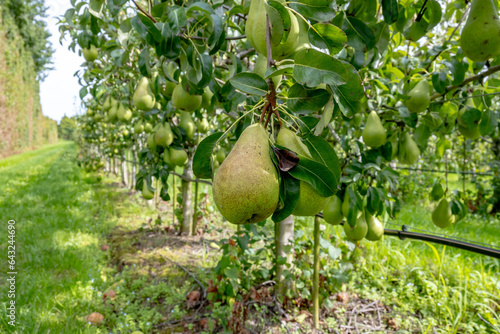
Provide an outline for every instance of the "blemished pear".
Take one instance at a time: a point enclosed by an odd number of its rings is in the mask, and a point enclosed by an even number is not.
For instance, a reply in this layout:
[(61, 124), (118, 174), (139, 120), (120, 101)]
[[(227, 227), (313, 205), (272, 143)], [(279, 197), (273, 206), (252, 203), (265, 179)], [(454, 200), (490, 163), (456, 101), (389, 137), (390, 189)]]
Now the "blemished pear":
[[(300, 189), (299, 198), (292, 214), (296, 216), (313, 216), (320, 212), (326, 205), (330, 197), (323, 197), (308, 183), (300, 180)], [(283, 127), (278, 134), (276, 143), (300, 155), (310, 159), (312, 158), (308, 149), (301, 141), (299, 137), (292, 131)]]
[(441, 228), (445, 228), (449, 226), (454, 223), (455, 219), (455, 218), (452, 213), (451, 209), (448, 202), (444, 197), (439, 203), (432, 213), (432, 220), (435, 225)]
[(383, 225), (377, 217), (366, 212), (365, 213), (365, 219), (367, 223), (368, 229), (367, 233), (365, 237), (367, 240), (374, 241), (380, 240), (384, 234), (384, 227)]
[(493, 0), (472, 0), (471, 9), (464, 27), (461, 34), (460, 44), (463, 51), (467, 58), (477, 62), (485, 61), (500, 54), (500, 19), (495, 6)]
[(344, 231), (348, 240), (351, 241), (359, 241), (366, 237), (368, 231), (368, 227), (364, 214), (359, 213), (355, 226), (351, 226), (347, 223), (344, 224)]
[(248, 127), (243, 131), (235, 145), (215, 174), (212, 187), (214, 200), (222, 215), (230, 222), (234, 224), (247, 224), (260, 222), (268, 218), (276, 209), (279, 199), (279, 187), (278, 174), (269, 154), (270, 147), (268, 135), (263, 126), (257, 123)]
[(327, 203), (323, 210), (323, 217), (326, 222), (333, 225), (337, 225), (341, 223), (343, 219), (342, 208), (342, 200), (337, 196), (331, 196), (331, 197)]
[(363, 140), (366, 145), (373, 148), (377, 148), (385, 144), (386, 140), (386, 132), (377, 113), (373, 110), (368, 115), (365, 127), (362, 133)]
[(406, 101), (406, 105), (409, 111), (414, 113), (418, 113), (422, 112), (427, 109), (430, 103), (430, 90), (428, 81), (424, 79), (417, 83), (417, 84), (407, 95), (411, 97)]
[(151, 90), (150, 85), (149, 78), (144, 77), (140, 80), (133, 97), (133, 102), (136, 107), (140, 110), (149, 111), (155, 107), (156, 101), (154, 96)]
[(185, 130), (187, 138), (190, 140), (192, 140), (194, 136), (196, 130), (196, 126), (192, 118), (190, 113), (186, 111), (182, 111), (180, 116), (179, 125), (179, 126)]
[(171, 102), (175, 108), (189, 112), (192, 112), (200, 108), (202, 101), (202, 95), (190, 95), (184, 88), (182, 84), (178, 84), (175, 88), (172, 94)]

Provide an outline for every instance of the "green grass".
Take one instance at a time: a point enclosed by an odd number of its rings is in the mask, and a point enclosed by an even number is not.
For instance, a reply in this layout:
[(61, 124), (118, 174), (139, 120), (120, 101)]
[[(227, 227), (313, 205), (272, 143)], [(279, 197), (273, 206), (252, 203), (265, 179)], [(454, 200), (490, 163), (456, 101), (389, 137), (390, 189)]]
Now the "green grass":
[[(82, 321), (84, 317), (94, 311), (95, 295), (93, 288), (93, 277), (100, 275), (99, 270), (105, 259), (99, 244), (103, 234), (109, 231), (115, 223), (115, 211), (111, 199), (116, 198), (119, 194), (103, 187), (94, 187), (89, 183), (89, 179), (75, 163), (76, 146), (69, 142), (65, 142), (0, 160), (0, 217), (2, 217), (2, 238), (0, 245), (2, 252), (2, 276), (7, 272), (7, 220), (12, 219), (16, 221), (16, 259), (17, 279), (16, 283), (17, 323), (15, 330), (7, 324), (8, 318), (2, 316), (0, 324), (0, 332), (25, 333), (86, 333), (92, 333), (98, 331)], [(4, 313), (7, 301), (6, 278), (1, 277), (1, 306)]]
[[(358, 253), (358, 264), (354, 279), (350, 286), (360, 297), (378, 299), (417, 320), (418, 325), (411, 324), (403, 318), (399, 320), (401, 327), (410, 330), (415, 330), (419, 333), (449, 333), (495, 333), (492, 329), (479, 318), (478, 314), (498, 328), (500, 324), (500, 261), (478, 254), (450, 247), (414, 240), (400, 240), (394, 237), (384, 237), (383, 241), (375, 242), (363, 241), (363, 246)], [(449, 228), (442, 230), (434, 226), (431, 220), (431, 209), (421, 205), (405, 205), (394, 224), (385, 227), (396, 229), (402, 225), (420, 229), (425, 233), (440, 233), (452, 238), (462, 238), (499, 246), (500, 221), (484, 219), (471, 215)], [(343, 235), (337, 227), (336, 234)]]

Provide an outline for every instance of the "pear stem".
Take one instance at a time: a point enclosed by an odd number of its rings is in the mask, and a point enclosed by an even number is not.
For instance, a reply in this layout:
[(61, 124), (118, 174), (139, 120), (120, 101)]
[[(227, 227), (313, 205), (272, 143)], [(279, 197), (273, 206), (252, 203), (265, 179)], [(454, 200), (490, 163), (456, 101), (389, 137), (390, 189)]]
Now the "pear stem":
[(320, 240), (319, 242), (320, 234), (320, 224), (321, 218), (316, 216), (314, 223), (314, 242), (313, 251), (314, 259), (313, 268), (314, 272), (312, 285), (313, 285), (312, 295), (313, 301), (313, 328), (318, 329), (319, 323), (319, 280), (320, 258)]

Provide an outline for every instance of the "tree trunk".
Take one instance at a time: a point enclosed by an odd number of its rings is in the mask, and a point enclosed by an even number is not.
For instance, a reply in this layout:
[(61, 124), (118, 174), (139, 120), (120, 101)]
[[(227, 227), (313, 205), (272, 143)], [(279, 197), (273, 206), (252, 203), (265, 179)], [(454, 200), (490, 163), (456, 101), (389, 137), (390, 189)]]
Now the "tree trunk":
[[(183, 180), (181, 181), (182, 187), (182, 198), (183, 214), (182, 229), (182, 233), (186, 235), (192, 235), (193, 215), (192, 190), (191, 183), (193, 182)], [(193, 179), (192, 162), (192, 156), (190, 156), (184, 170), (183, 176), (188, 179)]]
[(122, 152), (121, 157), (120, 169), (121, 179), (122, 184), (126, 187), (127, 185), (128, 180), (127, 174), (128, 176), (127, 169), (127, 164), (125, 156), (125, 152)]
[(500, 213), (500, 154), (500, 136), (492, 138), (492, 150), (495, 156), (495, 164), (493, 168), (493, 180), (491, 185), (493, 189), (493, 197), (497, 200), (491, 204), (493, 204), (491, 214)]
[(195, 196), (194, 200), (193, 213), (192, 232), (193, 235), (196, 235), (198, 212), (198, 201), (199, 183), (197, 182), (195, 183), (195, 187), (194, 196)]
[(135, 145), (134, 145), (131, 152), (132, 158), (132, 166), (131, 185), (131, 189), (135, 189), (136, 181), (136, 165), (137, 161), (136, 160), (136, 156)]
[(276, 224), (276, 254), (277, 258), (282, 257), (286, 257), (286, 263), (281, 265), (277, 264), (276, 269), (277, 293), (282, 294), (288, 289), (294, 289), (293, 281), (286, 281), (284, 275), (285, 270), (290, 270), (293, 263), (294, 254), (293, 250), (294, 240), (294, 219), (293, 215), (291, 215), (282, 221)]

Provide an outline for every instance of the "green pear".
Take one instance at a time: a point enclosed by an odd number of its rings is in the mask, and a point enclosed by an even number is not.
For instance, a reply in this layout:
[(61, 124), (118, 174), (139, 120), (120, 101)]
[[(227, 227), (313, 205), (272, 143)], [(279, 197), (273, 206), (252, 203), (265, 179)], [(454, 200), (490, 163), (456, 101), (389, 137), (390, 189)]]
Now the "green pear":
[(323, 210), (323, 217), (326, 222), (333, 225), (338, 225), (342, 222), (344, 215), (343, 217), (342, 210), (342, 203), (341, 199), (337, 196), (331, 196), (330, 199), (326, 205)]
[(86, 114), (89, 116), (93, 116), (94, 114), (94, 110), (93, 110), (89, 108), (89, 110), (88, 108)]
[(135, 134), (139, 134), (143, 132), (144, 130), (144, 126), (142, 121), (139, 121), (134, 127), (134, 132)]
[(180, 116), (179, 125), (179, 126), (185, 130), (187, 138), (190, 140), (192, 140), (194, 136), (196, 130), (196, 126), (194, 122), (191, 117), (190, 113), (186, 111), (182, 111)]
[(150, 87), (150, 83), (148, 78), (142, 77), (138, 84), (135, 92), (133, 96), (133, 102), (136, 107), (140, 110), (148, 111), (154, 108), (156, 103), (155, 98)]
[(160, 124), (156, 131), (154, 135), (155, 143), (159, 146), (163, 147), (167, 147), (172, 143), (173, 139), (173, 133), (171, 129), (170, 124), (166, 123), (162, 124)]
[(392, 135), (390, 139), (392, 153), (391, 154), (391, 160), (393, 160), (397, 157), (398, 151), (398, 137), (397, 133), (396, 133)]
[[(253, 72), (257, 74), (263, 78), (265, 78), (265, 74), (267, 70), (267, 57), (261, 54), (258, 54), (254, 67)], [(272, 76), (272, 80), (275, 86), (275, 88), (278, 88), (282, 80), (282, 75)]]
[(170, 159), (173, 164), (177, 166), (183, 166), (187, 163), (188, 159), (188, 155), (186, 151), (183, 149), (178, 149), (171, 147), (169, 151), (170, 151)]
[(144, 125), (144, 130), (149, 133), (151, 133), (153, 129), (152, 125), (150, 124), (152, 123), (146, 122)]
[(175, 164), (173, 163), (170, 155), (170, 151), (169, 149), (165, 149), (163, 155), (163, 160), (167, 165), (170, 169), (174, 169), (175, 168)]
[(367, 233), (365, 237), (367, 240), (374, 241), (380, 240), (384, 234), (384, 227), (382, 223), (373, 215), (368, 214), (370, 213), (365, 212), (365, 219), (367, 223), (368, 229)]
[(377, 148), (385, 144), (386, 140), (386, 132), (377, 113), (373, 110), (368, 115), (365, 127), (362, 133), (364, 143), (368, 146), (373, 148)]
[[(267, 4), (265, 0), (252, 0), (250, 6), (245, 27), (245, 33), (248, 41), (257, 51), (267, 57), (266, 32), (266, 8)], [(290, 24), (290, 28), (287, 40), (284, 43), (280, 43), (282, 36), (282, 24), (280, 33), (278, 33), (279, 28), (275, 28), (275, 22), (271, 22), (271, 50), (272, 55), (275, 60), (281, 60), (295, 52), (299, 44), (300, 26), (297, 18), (294, 13), (289, 10)], [(269, 19), (272, 21), (272, 17)], [(278, 23), (276, 26), (280, 26)]]
[(90, 48), (82, 48), (82, 52), (84, 57), (87, 62), (92, 62), (96, 60), (98, 56), (98, 51), (96, 47), (97, 46), (91, 45)]
[[(320, 212), (326, 205), (330, 197), (323, 197), (308, 183), (300, 180), (300, 192), (298, 201), (292, 213), (294, 216), (313, 216)], [(299, 137), (292, 131), (283, 127), (278, 134), (276, 143), (298, 154), (307, 158), (312, 159), (308, 148), (301, 142)]]
[(198, 132), (202, 133), (206, 133), (207, 132), (209, 128), (209, 124), (207, 119), (204, 116), (198, 123)]
[(482, 62), (495, 57), (500, 54), (500, 19), (495, 6), (493, 0), (472, 0), (471, 9), (464, 27), (461, 34), (460, 44), (463, 51), (467, 58), (477, 62)]
[(226, 154), (225, 150), (221, 148), (221, 149), (218, 150), (216, 154), (216, 160), (220, 163), (221, 163), (225, 160), (226, 156)]
[(126, 109), (123, 104), (120, 104), (117, 110), (117, 116), (118, 120), (125, 122), (129, 121), (131, 119), (132, 115), (132, 113), (130, 109)]
[(157, 147), (157, 145), (155, 141), (155, 136), (154, 134), (150, 134), (147, 139), (147, 144), (149, 148), (153, 151), (155, 151)]
[(171, 98), (172, 103), (175, 108), (189, 112), (193, 112), (199, 108), (202, 102), (202, 95), (190, 95), (184, 88), (182, 84), (178, 84), (175, 88), (172, 94), (172, 100)]
[(348, 240), (351, 241), (359, 241), (366, 237), (368, 231), (368, 227), (364, 214), (359, 213), (357, 218), (355, 226), (351, 226), (345, 222), (344, 227), (344, 231)]
[(261, 124), (256, 123), (246, 128), (240, 136), (234, 147), (215, 173), (212, 189), (214, 201), (223, 216), (230, 222), (234, 224), (243, 224), (256, 223), (267, 219), (275, 210), (279, 201), (279, 187), (278, 174), (270, 156), (270, 147), (268, 134)]
[(147, 185), (146, 179), (145, 181), (144, 179), (143, 184), (142, 195), (144, 199), (149, 200), (153, 199), (154, 197), (154, 192), (151, 191)]
[(398, 158), (400, 162), (404, 164), (411, 165), (415, 163), (418, 159), (420, 155), (420, 150), (417, 144), (409, 133), (405, 132), (402, 137), (399, 144), (398, 149)]
[(428, 107), (430, 103), (430, 90), (428, 81), (424, 79), (417, 83), (417, 84), (408, 94), (410, 97), (410, 99), (406, 100), (406, 105), (409, 111), (415, 113), (419, 113), (425, 111)]
[(117, 120), (117, 111), (119, 106), (117, 101), (116, 100), (112, 100), (111, 102), (111, 106), (108, 112), (107, 122), (113, 122)]
[(166, 96), (165, 97), (170, 99), (172, 96), (174, 90), (177, 85), (178, 84), (170, 81), (168, 81), (162, 85), (161, 90), (162, 95)]
[(108, 95), (105, 100), (102, 106), (102, 107), (104, 111), (108, 111), (111, 107), (112, 105), (112, 101), (114, 101), (114, 98), (109, 95)]
[(210, 107), (212, 96), (213, 98), (213, 94), (211, 91), (208, 86), (204, 88), (204, 92), (202, 95), (201, 109), (202, 108), (207, 109)]
[(359, 127), (363, 121), (363, 115), (360, 113), (358, 113), (354, 115), (353, 118), (354, 125), (357, 127)]
[(474, 123), (471, 127), (463, 118), (465, 111), (466, 113), (466, 108), (463, 108), (459, 110), (457, 118), (458, 125), (457, 127), (459, 131), (463, 136), (472, 140), (475, 140), (479, 138), (481, 134), (480, 131), (479, 127), (479, 123), (475, 124)]
[(452, 213), (450, 206), (448, 202), (444, 197), (439, 203), (432, 213), (432, 220), (435, 225), (441, 228), (445, 228), (449, 226), (454, 223), (455, 219), (455, 218)]

